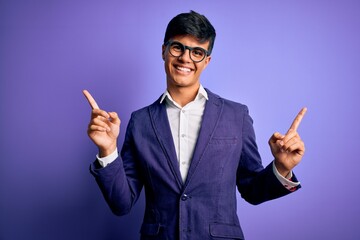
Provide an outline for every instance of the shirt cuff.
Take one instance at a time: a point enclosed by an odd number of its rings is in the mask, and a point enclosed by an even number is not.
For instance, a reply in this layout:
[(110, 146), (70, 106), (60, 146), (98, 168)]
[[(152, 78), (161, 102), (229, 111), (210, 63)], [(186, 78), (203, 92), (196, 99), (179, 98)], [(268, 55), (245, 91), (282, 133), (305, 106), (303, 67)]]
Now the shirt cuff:
[(291, 171), (286, 177), (283, 177), (278, 171), (275, 165), (275, 163), (273, 160), (273, 171), (275, 175), (282, 185), (289, 190), (292, 191), (296, 189), (296, 187), (300, 185), (300, 182), (294, 182), (289, 179), (291, 179), (293, 175)]
[(99, 163), (102, 167), (106, 167), (107, 165), (111, 163), (119, 156), (117, 147), (114, 152), (107, 156), (102, 158), (101, 159), (97, 153), (96, 157)]

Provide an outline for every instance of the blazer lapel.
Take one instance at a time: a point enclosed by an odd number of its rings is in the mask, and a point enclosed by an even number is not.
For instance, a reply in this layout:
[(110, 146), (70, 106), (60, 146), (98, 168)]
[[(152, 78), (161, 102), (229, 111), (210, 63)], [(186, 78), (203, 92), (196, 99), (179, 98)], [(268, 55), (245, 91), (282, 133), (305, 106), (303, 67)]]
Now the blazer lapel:
[(155, 133), (167, 159), (171, 170), (178, 185), (179, 189), (181, 189), (183, 184), (180, 171), (173, 140), (169, 123), (167, 115), (166, 107), (165, 103), (160, 104), (160, 98), (154, 104), (150, 105), (149, 110), (150, 117), (153, 125)]
[(206, 89), (209, 98), (206, 103), (204, 113), (202, 119), (201, 127), (192, 159), (191, 163), (185, 183), (185, 187), (187, 186), (192, 177), (196, 170), (198, 165), (201, 160), (210, 140), (212, 137), (217, 125), (219, 118), (221, 115), (223, 107), (223, 101), (216, 95), (212, 93), (207, 89)]

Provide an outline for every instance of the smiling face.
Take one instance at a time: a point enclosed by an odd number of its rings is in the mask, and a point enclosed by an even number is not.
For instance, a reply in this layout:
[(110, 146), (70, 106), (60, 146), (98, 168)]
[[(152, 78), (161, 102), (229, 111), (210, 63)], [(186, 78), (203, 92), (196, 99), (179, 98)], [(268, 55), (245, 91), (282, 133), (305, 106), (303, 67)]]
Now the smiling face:
[[(164, 61), (165, 69), (167, 77), (167, 88), (170, 93), (173, 90), (181, 90), (197, 91), (200, 85), (200, 76), (202, 72), (210, 62), (211, 58), (210, 56), (206, 56), (204, 60), (198, 63), (195, 63), (191, 60), (188, 48), (183, 55), (179, 57), (175, 57), (170, 54), (168, 48), (163, 45), (162, 54)], [(176, 36), (171, 39), (173, 41), (177, 41), (184, 45), (191, 47), (200, 47), (207, 50), (209, 46), (209, 42), (201, 43), (194, 37), (187, 35), (182, 36)]]

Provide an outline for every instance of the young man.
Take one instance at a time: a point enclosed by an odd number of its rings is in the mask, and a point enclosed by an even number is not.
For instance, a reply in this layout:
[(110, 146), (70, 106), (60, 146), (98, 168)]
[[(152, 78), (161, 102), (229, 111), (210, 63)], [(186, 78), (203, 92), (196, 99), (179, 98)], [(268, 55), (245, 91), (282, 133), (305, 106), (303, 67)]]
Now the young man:
[(244, 199), (250, 203), (257, 204), (286, 195), (301, 187), (291, 171), (300, 161), (305, 151), (303, 143), (296, 130), (306, 110), (302, 109), (285, 135), (274, 133), (269, 142), (275, 160), (264, 169), (257, 148), (252, 122), (246, 106), (222, 98), (200, 85), (200, 75), (210, 62), (216, 31), (206, 17), (192, 11), (177, 16), (170, 21), (167, 27), (162, 52), (166, 74), (167, 89), (163, 95), (152, 104), (133, 113), (129, 122), (120, 156), (117, 150), (117, 140), (119, 133), (120, 120), (115, 112), (102, 111), (88, 92), (84, 89), (84, 93), (92, 108), (91, 120), (88, 129), (88, 135), (99, 148), (99, 155), (90, 168), (107, 202), (114, 213), (118, 215), (127, 214), (138, 198), (144, 185), (146, 196), (146, 207), (141, 231), (141, 239), (244, 239), (236, 211), (236, 187)]

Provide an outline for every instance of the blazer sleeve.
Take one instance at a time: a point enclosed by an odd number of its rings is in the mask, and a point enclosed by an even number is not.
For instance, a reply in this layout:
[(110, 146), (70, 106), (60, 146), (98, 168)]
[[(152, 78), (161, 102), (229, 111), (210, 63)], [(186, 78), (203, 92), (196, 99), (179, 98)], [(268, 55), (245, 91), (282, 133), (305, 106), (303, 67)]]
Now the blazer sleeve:
[[(248, 112), (248, 109), (245, 105), (245, 111), (243, 121), (242, 137), (243, 143), (240, 159), (240, 161), (237, 172), (237, 183), (238, 189), (242, 197), (248, 202), (255, 205), (270, 200), (284, 196), (292, 192), (284, 187), (276, 177), (273, 171), (271, 162), (265, 169), (263, 166), (256, 142), (255, 133), (253, 127), (253, 121)], [(292, 179), (296, 179), (295, 175)]]
[(94, 177), (105, 199), (113, 213), (120, 216), (127, 214), (138, 199), (143, 186), (143, 181), (141, 178), (140, 169), (136, 160), (136, 153), (134, 150), (132, 131), (134, 125), (133, 121), (133, 117), (131, 117), (126, 132), (124, 143), (121, 152), (121, 158), (120, 156), (114, 161), (105, 167), (103, 168), (98, 164), (97, 160), (90, 165), (90, 172)]

